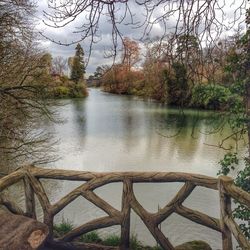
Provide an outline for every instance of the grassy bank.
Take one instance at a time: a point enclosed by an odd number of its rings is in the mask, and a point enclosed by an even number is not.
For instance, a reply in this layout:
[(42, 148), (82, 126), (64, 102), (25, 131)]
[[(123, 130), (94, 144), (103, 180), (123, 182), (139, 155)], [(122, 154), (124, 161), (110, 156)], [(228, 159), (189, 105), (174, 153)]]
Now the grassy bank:
[[(76, 241), (87, 243), (94, 243), (101, 244), (107, 246), (119, 246), (120, 244), (120, 236), (113, 234), (109, 235), (105, 237), (101, 237), (95, 230), (91, 232), (83, 235), (77, 238)], [(64, 235), (73, 229), (74, 227), (72, 223), (68, 221), (63, 220), (60, 224), (56, 224), (54, 227), (54, 233), (55, 237), (60, 237)], [(136, 235), (132, 235), (130, 239), (130, 249), (133, 250), (162, 250), (162, 248), (157, 246), (152, 247), (143, 245), (143, 243), (139, 241)]]
[[(84, 234), (77, 238), (75, 240), (79, 242), (90, 243), (94, 243), (106, 246), (111, 246), (115, 247), (120, 245), (121, 240), (120, 236), (116, 235), (117, 234), (112, 234), (105, 237), (101, 237), (96, 231), (93, 231), (88, 233)], [(175, 250), (211, 250), (211, 247), (206, 243), (202, 241), (191, 241), (175, 247)], [(161, 247), (157, 246), (148, 246), (144, 245), (140, 240), (139, 241), (136, 235), (132, 235), (130, 239), (130, 250), (163, 250)], [(64, 235), (73, 229), (74, 229), (74, 225), (71, 223), (67, 221), (63, 220), (61, 223), (54, 226), (54, 235), (56, 238)]]

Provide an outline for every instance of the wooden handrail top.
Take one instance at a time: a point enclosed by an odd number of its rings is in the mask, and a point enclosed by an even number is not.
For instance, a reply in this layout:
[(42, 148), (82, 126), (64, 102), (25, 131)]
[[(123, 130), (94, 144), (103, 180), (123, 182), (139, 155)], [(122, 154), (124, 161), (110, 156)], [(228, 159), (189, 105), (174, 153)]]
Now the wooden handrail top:
[(232, 178), (225, 176), (221, 176), (217, 178), (204, 175), (198, 174), (179, 172), (96, 172), (73, 170), (56, 169), (36, 167), (37, 166), (25, 166), (20, 168), (8, 175), (1, 178), (0, 181), (0, 192), (9, 186), (17, 182), (22, 179), (26, 175), (27, 171), (35, 177), (37, 178), (50, 179), (64, 180), (81, 181), (89, 181), (98, 178), (103, 180), (95, 188), (109, 183), (120, 182), (124, 181), (124, 179), (129, 179), (133, 183), (153, 183), (176, 182), (188, 182), (192, 183), (197, 186), (201, 186), (212, 189), (218, 190), (219, 181), (222, 181), (225, 189), (226, 193), (232, 197), (245, 205), (250, 208), (250, 194), (236, 186), (235, 185)]
[(0, 179), (0, 192), (2, 191), (9, 186), (10, 186), (15, 183), (22, 179), (25, 175), (25, 172), (20, 169), (18, 170), (17, 170), (9, 174), (8, 175), (1, 178)]
[(180, 172), (95, 172), (72, 170), (56, 169), (52, 169), (30, 166), (19, 169), (28, 169), (31, 174), (36, 178), (53, 179), (63, 180), (84, 181), (88, 181), (95, 178), (103, 178), (105, 183), (105, 179), (107, 179), (107, 183), (117, 182), (121, 182), (125, 179), (129, 179), (134, 183), (143, 183), (150, 182), (154, 183), (169, 182), (190, 182), (198, 186), (202, 186), (213, 189), (218, 190), (218, 178), (210, 177), (205, 175), (188, 173)]

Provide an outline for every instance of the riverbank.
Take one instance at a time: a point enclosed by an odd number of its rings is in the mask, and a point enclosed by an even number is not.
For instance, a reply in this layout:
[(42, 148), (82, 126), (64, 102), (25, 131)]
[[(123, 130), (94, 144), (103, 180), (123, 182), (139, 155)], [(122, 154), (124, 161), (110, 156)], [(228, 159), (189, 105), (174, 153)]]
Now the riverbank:
[(85, 81), (80, 81), (77, 83), (74, 82), (64, 75), (60, 76), (61, 75), (55, 75), (57, 76), (52, 76), (51, 82), (47, 86), (47, 93), (49, 98), (61, 99), (64, 98), (80, 98), (87, 97), (88, 93)]
[(110, 87), (113, 85), (105, 85), (100, 88), (105, 92), (113, 94), (131, 96), (137, 96), (142, 98), (146, 100), (152, 100), (156, 101), (160, 103), (167, 104), (171, 107), (176, 107), (196, 109), (205, 110), (224, 111), (228, 111), (231, 107), (241, 107), (243, 103), (243, 98), (239, 95), (235, 93), (233, 89), (220, 85), (207, 84), (205, 85), (197, 85), (190, 90), (182, 103), (180, 100), (169, 100), (167, 93), (163, 96), (155, 95), (150, 90), (146, 89), (139, 85), (137, 86), (132, 86), (125, 88), (125, 89), (116, 85), (115, 87)]

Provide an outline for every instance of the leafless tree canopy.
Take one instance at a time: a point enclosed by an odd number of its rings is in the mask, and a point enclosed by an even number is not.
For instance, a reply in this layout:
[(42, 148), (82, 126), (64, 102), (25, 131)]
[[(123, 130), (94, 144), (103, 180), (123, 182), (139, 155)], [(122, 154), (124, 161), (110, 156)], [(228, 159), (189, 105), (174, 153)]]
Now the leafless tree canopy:
[(52, 67), (53, 73), (55, 73), (61, 75), (63, 74), (64, 70), (68, 69), (67, 68), (67, 59), (66, 59), (61, 56), (58, 56), (54, 58), (52, 64), (53, 64)]
[[(143, 0), (130, 1), (126, 0), (82, 0), (66, 1), (52, 0), (48, 2), (49, 9), (45, 14), (45, 23), (50, 26), (57, 28), (64, 27), (78, 18), (81, 18), (81, 25), (73, 31), (79, 34), (79, 39), (70, 42), (70, 44), (90, 39), (90, 50), (94, 42), (97, 42), (101, 35), (101, 20), (108, 20), (111, 29), (113, 48), (116, 53), (119, 39), (123, 38), (122, 29), (123, 25), (129, 26), (133, 29), (138, 28), (141, 32), (140, 39), (146, 39), (150, 34), (154, 26), (161, 26), (161, 32), (159, 36), (163, 38), (171, 32), (177, 36), (190, 34), (199, 37), (200, 41), (210, 43), (217, 39), (223, 31), (234, 28), (236, 24), (240, 25), (244, 21), (247, 5), (247, 0), (231, 1), (230, 3), (225, 0), (211, 0), (207, 1), (203, 0), (159, 0), (155, 1)], [(231, 12), (230, 17), (228, 17), (226, 8), (230, 8)], [(60, 44), (64, 42), (54, 41)], [(51, 41), (54, 38), (50, 37)]]
[(31, 160), (44, 160), (47, 153), (45, 150), (49, 136), (41, 130), (35, 129), (37, 126), (37, 119), (44, 115), (51, 119), (53, 119), (42, 97), (46, 86), (41, 83), (46, 82), (42, 77), (42, 73), (45, 69), (46, 62), (37, 48), (34, 37), (33, 26), (34, 21), (32, 17), (34, 6), (32, 1), (27, 0), (21, 1), (7, 0), (5, 1), (0, 1), (0, 167), (4, 161), (4, 166), (8, 165), (8, 160), (18, 163), (18, 158), (22, 161)]

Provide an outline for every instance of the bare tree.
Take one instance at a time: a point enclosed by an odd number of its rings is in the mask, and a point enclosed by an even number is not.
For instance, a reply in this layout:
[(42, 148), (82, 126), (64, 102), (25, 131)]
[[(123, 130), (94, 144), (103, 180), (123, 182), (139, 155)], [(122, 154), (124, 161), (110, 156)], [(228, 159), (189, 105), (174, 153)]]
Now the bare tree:
[(126, 67), (129, 72), (133, 66), (137, 63), (139, 62), (140, 58), (140, 49), (139, 45), (136, 41), (132, 40), (127, 37), (124, 38), (124, 39), (122, 55), (122, 63), (125, 64)]
[(0, 165), (5, 167), (12, 164), (16, 166), (19, 162), (34, 161), (40, 162), (48, 160), (46, 150), (50, 144), (48, 140), (50, 136), (39, 128), (38, 121), (43, 117), (50, 120), (54, 119), (51, 113), (47, 107), (46, 98), (46, 83), (49, 82), (48, 74), (44, 74), (47, 66), (42, 53), (37, 49), (33, 27), (34, 20), (31, 19), (34, 11), (34, 4), (28, 0), (23, 1), (7, 0), (0, 2), (0, 157)]
[[(155, 1), (143, 0), (130, 1), (126, 0), (118, 0), (114, 1), (106, 0), (102, 1), (98, 0), (86, 0), (66, 1), (52, 0), (47, 2), (49, 10), (45, 13), (45, 23), (52, 27), (59, 28), (64, 27), (75, 20), (77, 17), (81, 17), (82, 22), (74, 32), (79, 34), (79, 38), (67, 44), (75, 43), (89, 39), (90, 49), (92, 48), (93, 44), (99, 40), (101, 36), (101, 23), (104, 19), (109, 22), (111, 30), (114, 56), (116, 55), (119, 39), (123, 40), (122, 29), (124, 25), (139, 29), (141, 34), (140, 38), (144, 39), (148, 37), (155, 26), (161, 27), (161, 31), (158, 35), (163, 39), (171, 32), (177, 36), (184, 35), (191, 35), (199, 38), (199, 40), (208, 45), (218, 38), (222, 32), (241, 24), (244, 20), (247, 6), (247, 0), (233, 1), (230, 3), (224, 0), (220, 1), (214, 0), (204, 1), (206, 0), (176, 0), (172, 1), (166, 0), (159, 0)], [(227, 13), (225, 9), (230, 6), (233, 11), (231, 18), (227, 20)], [(55, 41), (52, 37), (48, 38), (60, 44), (64, 42)], [(46, 32), (42, 35), (46, 36)]]
[(54, 58), (52, 63), (53, 65), (52, 67), (53, 73), (56, 73), (60, 75), (63, 75), (64, 72), (67, 68), (67, 59), (66, 59), (61, 56), (58, 56)]

